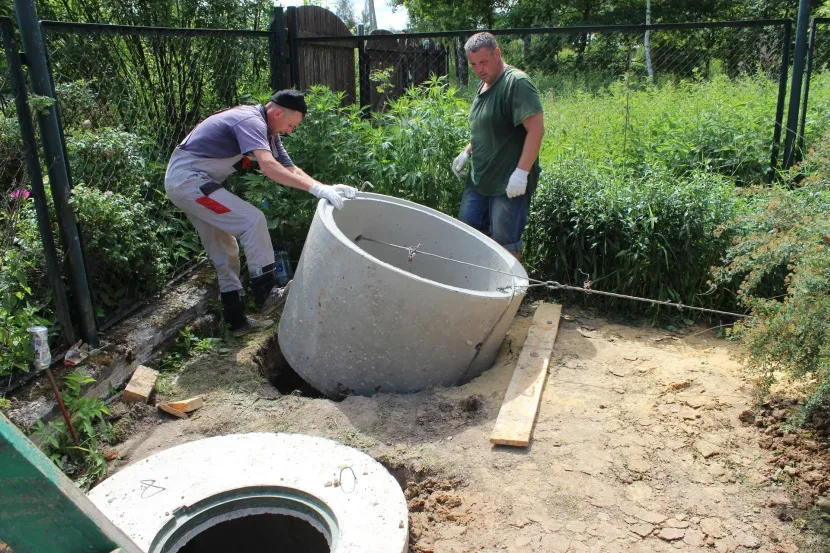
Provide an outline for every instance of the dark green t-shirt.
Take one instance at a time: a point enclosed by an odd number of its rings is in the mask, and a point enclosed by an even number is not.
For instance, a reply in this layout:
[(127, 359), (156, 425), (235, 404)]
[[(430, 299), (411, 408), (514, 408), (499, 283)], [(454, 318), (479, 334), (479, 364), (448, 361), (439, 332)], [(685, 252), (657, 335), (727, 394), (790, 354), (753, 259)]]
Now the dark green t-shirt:
[[(504, 195), (510, 175), (517, 168), (522, 152), (527, 132), (523, 125), (525, 119), (544, 110), (537, 89), (525, 73), (508, 65), (503, 74), (487, 91), (481, 92), (482, 84), (472, 104), (469, 118), (471, 131), (472, 163), (468, 185), (477, 193), (487, 196)], [(528, 192), (533, 191), (538, 181), (540, 166), (537, 158), (528, 176)]]

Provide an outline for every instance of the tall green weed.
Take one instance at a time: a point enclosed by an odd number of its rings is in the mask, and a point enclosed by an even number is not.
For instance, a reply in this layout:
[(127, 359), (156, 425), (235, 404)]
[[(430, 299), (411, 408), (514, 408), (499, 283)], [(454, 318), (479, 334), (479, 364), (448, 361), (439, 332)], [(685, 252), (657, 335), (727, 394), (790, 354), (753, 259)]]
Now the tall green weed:
[[(591, 159), (570, 160), (547, 166), (532, 206), (526, 232), (525, 261), (531, 273), (538, 278), (576, 285), (588, 285), (601, 290), (701, 306), (732, 307), (728, 291), (712, 289), (709, 283), (711, 266), (718, 264), (728, 244), (728, 236), (715, 237), (713, 232), (741, 210), (741, 204), (734, 194), (734, 186), (730, 180), (716, 173), (700, 171), (682, 174), (658, 165), (646, 167), (641, 174), (596, 165)], [(637, 310), (639, 306), (626, 303), (626, 307)]]
[[(468, 139), (467, 117), (469, 106), (443, 79), (434, 78), (421, 86), (411, 88), (400, 98), (389, 101), (384, 112), (370, 113), (351, 105), (343, 106), (342, 95), (321, 87), (313, 87), (307, 98), (309, 110), (304, 122), (285, 142), (294, 162), (315, 178), (326, 183), (343, 183), (358, 187), (366, 186), (366, 190), (403, 198), (453, 214), (457, 213), (463, 185), (451, 172), (451, 163)], [(316, 202), (307, 194), (275, 185), (259, 173), (245, 176), (238, 188), (253, 204), (262, 206), (274, 237), (295, 256), (299, 255)]]
[(569, 160), (586, 159), (601, 166), (622, 167), (645, 173), (649, 167), (659, 164), (676, 173), (710, 170), (735, 179), (740, 184), (759, 182), (769, 168), (778, 86), (776, 82), (761, 76), (750, 76), (732, 80), (720, 77), (710, 80), (686, 80), (654, 86), (618, 81), (602, 92), (577, 91), (564, 94), (550, 93), (545, 100), (546, 137), (541, 154), (542, 165), (560, 167)]

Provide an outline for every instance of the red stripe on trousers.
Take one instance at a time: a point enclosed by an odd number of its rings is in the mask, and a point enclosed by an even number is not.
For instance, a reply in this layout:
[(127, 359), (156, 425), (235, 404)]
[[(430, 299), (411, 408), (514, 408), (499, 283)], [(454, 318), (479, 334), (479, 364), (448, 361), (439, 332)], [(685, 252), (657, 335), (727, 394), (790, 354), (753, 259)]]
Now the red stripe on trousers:
[(196, 202), (206, 208), (218, 214), (223, 214), (231, 212), (231, 209), (217, 201), (209, 197), (205, 196), (197, 199)]

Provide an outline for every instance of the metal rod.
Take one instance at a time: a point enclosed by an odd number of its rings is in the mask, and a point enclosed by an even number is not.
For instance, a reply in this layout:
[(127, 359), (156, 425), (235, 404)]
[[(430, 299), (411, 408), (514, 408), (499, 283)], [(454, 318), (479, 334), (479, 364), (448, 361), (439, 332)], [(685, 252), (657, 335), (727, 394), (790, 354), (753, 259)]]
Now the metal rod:
[(288, 35), (289, 59), (291, 82), (291, 86), (296, 89), (300, 89), (300, 80), (299, 55), (297, 9), (295, 5), (287, 8)]
[(432, 32), (410, 33), (399, 33), (368, 36), (326, 36), (297, 38), (298, 43), (309, 42), (331, 42), (359, 40), (363, 41), (376, 39), (381, 40), (433, 38), (468, 36), (485, 30), (495, 35), (521, 34), (525, 35), (542, 34), (563, 34), (609, 32), (628, 32), (640, 34), (646, 31), (702, 29), (707, 28), (746, 28), (783, 25), (791, 20), (785, 19), (765, 19), (761, 20), (749, 20), (710, 22), (673, 23), (646, 25), (642, 24), (634, 25), (609, 25), (558, 27), (496, 29), (476, 29)]
[(801, 114), (799, 127), (796, 157), (797, 161), (801, 160), (804, 154), (805, 138), (805, 131), (807, 111), (808, 106), (810, 85), (812, 73), (816, 34), (816, 21), (814, 18), (811, 25), (810, 37), (808, 42), (807, 63), (803, 96), (801, 104)]
[(753, 318), (750, 315), (707, 308), (697, 307), (687, 305), (680, 303), (671, 302), (615, 293), (595, 290), (589, 288), (572, 286), (563, 284), (554, 281), (550, 281), (544, 284), (549, 288), (555, 290), (559, 289), (569, 291), (573, 291), (588, 294), (599, 295), (648, 303), (676, 308), (680, 310), (690, 310), (723, 315), (741, 318)]
[(797, 21), (792, 76), (790, 91), (790, 98), (785, 139), (783, 168), (787, 169), (794, 165), (796, 137), (799, 115), (799, 105), (801, 98), (802, 86), (807, 50), (807, 41), (809, 26), (809, 0), (800, 0)]
[(80, 442), (75, 431), (71, 421), (71, 418), (65, 406), (51, 371), (48, 367), (46, 373), (55, 397), (72, 438), (76, 446), (80, 446)]
[[(365, 51), (365, 43), (361, 42), (358, 46), (358, 94), (359, 104), (362, 109), (371, 105), (371, 89), (369, 79), (369, 58)], [(364, 24), (358, 24), (358, 35), (363, 36), (365, 31)], [(366, 114), (369, 115), (367, 110)]]
[(267, 31), (224, 29), (183, 28), (119, 25), (114, 24), (84, 23), (45, 20), (41, 22), (45, 31), (63, 33), (94, 34), (123, 34), (149, 36), (223, 36), (256, 37), (268, 37), (271, 32)]
[(784, 34), (782, 48), (782, 58), (779, 79), (779, 88), (777, 101), (775, 121), (769, 172), (767, 181), (772, 182), (778, 165), (778, 159), (780, 148), (784, 107), (786, 100), (786, 94), (788, 83), (788, 76), (792, 23), (788, 20), (784, 26)]
[(27, 165), (29, 180), (35, 204), (39, 232), (43, 246), (47, 272), (55, 302), (56, 317), (61, 326), (62, 334), (68, 346), (76, 341), (61, 273), (56, 246), (51, 224), (49, 210), (40, 166), (36, 136), (28, 103), (23, 70), (11, 20), (7, 18), (0, 18), (0, 31), (7, 60), (12, 94), (15, 99), (16, 108)]
[(269, 41), (270, 83), (272, 92), (287, 88), (287, 81), (285, 73), (286, 69), (286, 65), (283, 53), (285, 44), (285, 23), (283, 7), (278, 6), (273, 9), (273, 19), (269, 27)]
[[(45, 161), (49, 171), (49, 180), (59, 224), (66, 248), (70, 268), (69, 279), (79, 318), (79, 324), (82, 338), (91, 346), (97, 345), (97, 333), (94, 313), (75, 215), (70, 204), (71, 187), (63, 147), (57, 108), (53, 105), (38, 113), (38, 117), (45, 154)], [(51, 75), (49, 71), (44, 42), (37, 16), (34, 0), (15, 0), (15, 7), (20, 27), (21, 36), (29, 65), (31, 84), (35, 94), (54, 99)]]

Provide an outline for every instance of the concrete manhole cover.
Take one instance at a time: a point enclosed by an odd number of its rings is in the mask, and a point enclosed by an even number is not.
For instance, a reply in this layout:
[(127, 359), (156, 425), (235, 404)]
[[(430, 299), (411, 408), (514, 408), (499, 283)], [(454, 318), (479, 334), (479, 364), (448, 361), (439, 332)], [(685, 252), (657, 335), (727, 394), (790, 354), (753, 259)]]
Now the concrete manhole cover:
[(181, 445), (152, 456), (122, 470), (89, 492), (92, 502), (147, 553), (217, 553), (237, 550), (249, 553), (365, 553), (404, 553), (408, 543), (408, 515), (406, 501), (399, 485), (384, 467), (364, 453), (326, 439), (294, 434), (253, 433), (215, 437)]

